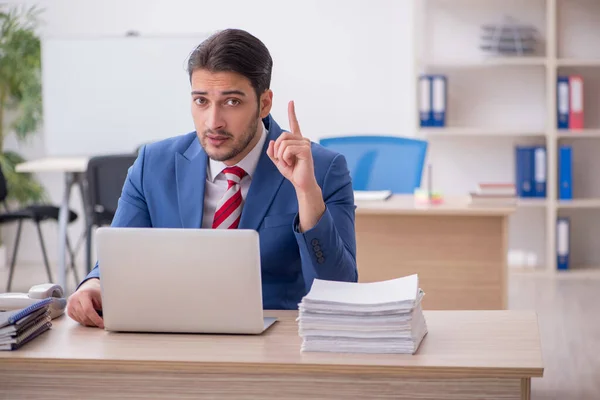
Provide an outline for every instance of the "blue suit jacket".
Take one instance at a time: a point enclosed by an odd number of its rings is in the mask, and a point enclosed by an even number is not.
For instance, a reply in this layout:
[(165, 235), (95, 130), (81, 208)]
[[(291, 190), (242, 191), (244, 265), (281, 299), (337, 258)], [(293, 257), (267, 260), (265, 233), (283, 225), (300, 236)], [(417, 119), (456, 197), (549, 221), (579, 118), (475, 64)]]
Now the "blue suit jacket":
[[(297, 309), (297, 305), (310, 288), (314, 278), (344, 281), (357, 281), (355, 231), (354, 227), (355, 207), (351, 180), (344, 157), (313, 143), (312, 150), (316, 179), (322, 191), (327, 210), (314, 228), (303, 233), (298, 232), (298, 204), (294, 186), (283, 177), (266, 153), (269, 140), (276, 140), (283, 131), (269, 115), (263, 121), (269, 132), (243, 207), (239, 229), (253, 229), (259, 233), (262, 275), (263, 305), (264, 309)], [(122, 227), (201, 228), (208, 156), (197, 139), (196, 131), (191, 133), (147, 145), (141, 149), (138, 157), (128, 172), (112, 226)], [(100, 276), (100, 266), (96, 265), (86, 279)]]

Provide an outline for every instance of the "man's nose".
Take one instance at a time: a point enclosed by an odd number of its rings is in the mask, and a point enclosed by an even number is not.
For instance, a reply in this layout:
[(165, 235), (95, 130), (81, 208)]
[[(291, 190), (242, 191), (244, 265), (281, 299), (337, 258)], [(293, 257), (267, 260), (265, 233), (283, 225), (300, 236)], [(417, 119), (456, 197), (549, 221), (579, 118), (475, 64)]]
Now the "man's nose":
[(217, 107), (211, 107), (209, 111), (208, 110), (209, 114), (205, 124), (207, 128), (213, 131), (217, 131), (225, 128), (226, 124), (221, 112)]

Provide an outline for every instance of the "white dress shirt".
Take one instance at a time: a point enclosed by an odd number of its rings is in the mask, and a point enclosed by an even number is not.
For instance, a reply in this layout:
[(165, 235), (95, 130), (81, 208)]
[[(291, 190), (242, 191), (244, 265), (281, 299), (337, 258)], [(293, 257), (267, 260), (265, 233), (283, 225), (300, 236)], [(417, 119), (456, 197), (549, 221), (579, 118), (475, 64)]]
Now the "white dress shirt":
[[(220, 200), (227, 190), (228, 186), (227, 180), (223, 171), (227, 166), (222, 162), (213, 160), (209, 158), (207, 169), (204, 199), (204, 207), (202, 224), (202, 228), (212, 229), (213, 220), (217, 205)], [(244, 170), (247, 175), (242, 179), (240, 183), (243, 201), (245, 200), (265, 142), (268, 133), (266, 128), (263, 123), (263, 128), (261, 136), (259, 140), (252, 150), (236, 165)]]

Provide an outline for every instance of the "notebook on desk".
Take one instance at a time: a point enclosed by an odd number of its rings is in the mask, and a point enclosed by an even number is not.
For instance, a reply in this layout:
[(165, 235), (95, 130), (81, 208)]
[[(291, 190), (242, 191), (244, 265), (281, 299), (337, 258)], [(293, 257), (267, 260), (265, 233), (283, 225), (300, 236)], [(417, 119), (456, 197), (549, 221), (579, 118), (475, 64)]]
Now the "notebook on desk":
[(52, 324), (49, 309), (52, 302), (52, 298), (48, 298), (35, 303), (28, 307), (19, 310), (0, 312), (0, 350), (16, 350), (37, 337), (51, 328)]

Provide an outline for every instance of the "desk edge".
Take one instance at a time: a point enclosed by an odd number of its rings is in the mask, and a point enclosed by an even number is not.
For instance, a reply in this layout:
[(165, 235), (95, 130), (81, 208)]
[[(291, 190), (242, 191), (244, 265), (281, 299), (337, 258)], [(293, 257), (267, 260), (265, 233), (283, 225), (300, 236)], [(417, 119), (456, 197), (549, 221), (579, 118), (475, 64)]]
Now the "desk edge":
[(323, 373), (332, 374), (389, 375), (407, 377), (447, 378), (471, 377), (484, 378), (524, 378), (543, 377), (544, 367), (522, 367), (518, 368), (500, 367), (410, 366), (403, 366), (393, 365), (389, 366), (350, 364), (282, 363), (225, 362), (145, 360), (122, 360), (43, 358), (1, 358), (0, 371), (2, 367), (19, 368), (33, 368), (51, 365), (53, 369), (60, 368), (66, 369), (71, 368), (77, 369), (88, 368), (97, 369), (101, 368), (109, 370), (116, 369), (121, 371), (130, 370), (149, 372), (153, 371), (174, 370), (185, 372), (228, 373), (273, 374), (308, 374)]

